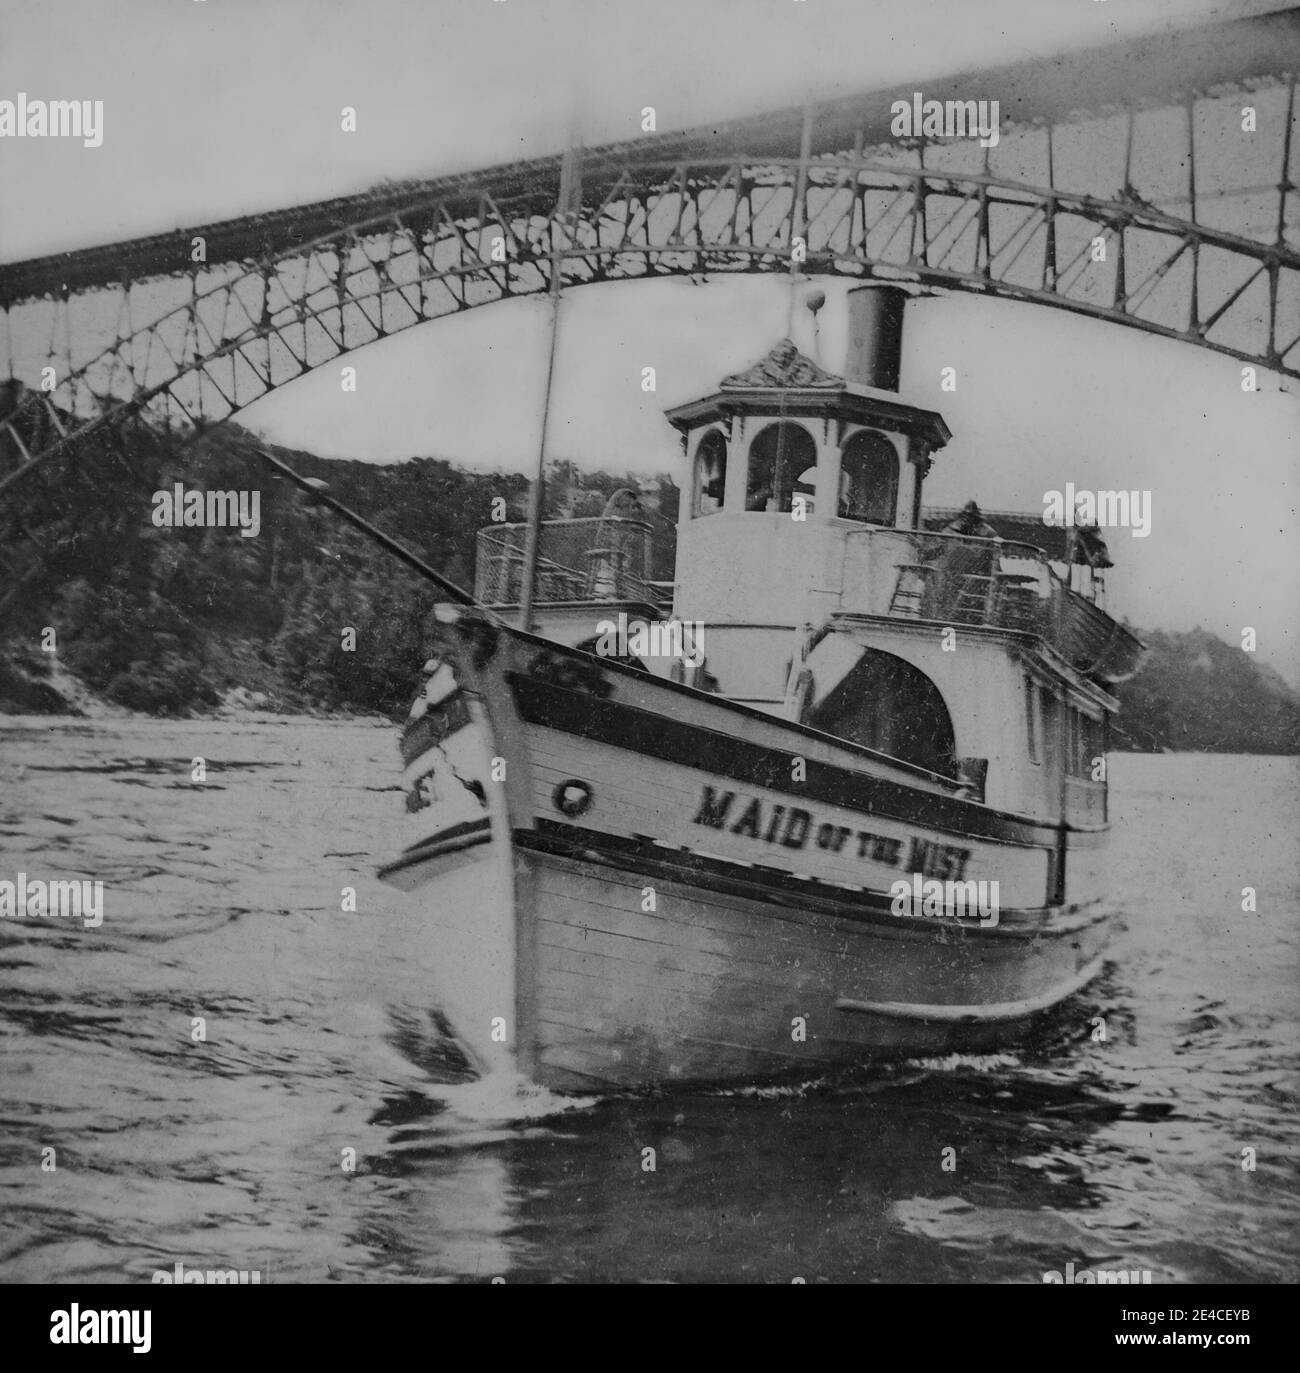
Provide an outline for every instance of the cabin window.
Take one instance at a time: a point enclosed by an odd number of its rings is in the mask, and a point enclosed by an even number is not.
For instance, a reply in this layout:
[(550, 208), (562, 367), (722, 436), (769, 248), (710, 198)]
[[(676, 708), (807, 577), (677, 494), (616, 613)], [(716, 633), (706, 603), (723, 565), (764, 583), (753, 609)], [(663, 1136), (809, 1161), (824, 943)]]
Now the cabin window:
[(1053, 731), (1058, 727), (1055, 712), (1057, 702), (1049, 687), (1044, 686), (1039, 688), (1039, 718), (1042, 736), (1045, 741), (1052, 741), (1050, 746), (1054, 756), (1057, 748), (1057, 743)]
[(727, 457), (727, 445), (723, 434), (717, 430), (710, 430), (701, 439), (696, 450), (694, 495), (691, 514), (696, 517), (716, 513), (722, 509), (725, 492)]
[(1104, 751), (1103, 742), (1104, 731), (1102, 722), (1091, 717), (1073, 706), (1069, 708), (1067, 757), (1069, 773), (1077, 777), (1091, 780), (1092, 775), (1093, 759), (1102, 755)]
[(1039, 743), (1040, 725), (1038, 717), (1038, 695), (1033, 678), (1027, 675), (1024, 679), (1024, 702), (1027, 726), (1027, 744), (1028, 756), (1031, 763), (1039, 764), (1041, 760)]
[(815, 488), (811, 479), (815, 474), (817, 455), (813, 439), (802, 426), (787, 422), (768, 425), (756, 436), (750, 446), (745, 507), (747, 511), (791, 512), (795, 493), (804, 496), (807, 507), (811, 507)]
[(839, 506), (839, 517), (868, 523), (891, 526), (895, 524), (899, 476), (898, 455), (893, 445), (884, 435), (874, 431), (863, 431), (854, 435), (845, 446), (842, 453)]
[(1082, 746), (1081, 769), (1082, 774), (1091, 780), (1094, 760), (1105, 755), (1105, 722), (1088, 716), (1082, 716)]

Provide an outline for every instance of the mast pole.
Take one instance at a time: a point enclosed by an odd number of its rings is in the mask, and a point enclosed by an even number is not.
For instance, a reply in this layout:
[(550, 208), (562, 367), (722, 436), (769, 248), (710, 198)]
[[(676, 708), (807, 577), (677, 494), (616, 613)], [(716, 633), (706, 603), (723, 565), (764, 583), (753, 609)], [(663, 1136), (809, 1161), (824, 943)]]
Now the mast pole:
[(327, 507), (418, 574), (439, 588), (451, 601), (480, 608), (491, 620), (497, 618), (491, 610), (477, 602), (471, 593), (445, 577), (404, 546), (332, 496), (324, 489), (325, 483), (319, 479), (305, 477), (264, 449), (254, 449), (255, 455), (307, 493), (313, 500)]
[[(1070, 725), (1071, 700), (1069, 681), (1062, 675), (1060, 682), (1059, 713), (1057, 739), (1060, 772), (1058, 788), (1058, 816), (1054, 868), (1053, 897), (1052, 904), (1064, 905), (1066, 898), (1066, 875), (1069, 840), (1069, 756), (1073, 740)], [(1058, 630), (1068, 612), (1068, 598), (1072, 591), (1073, 569), (1076, 544), (1076, 530), (1072, 519), (1066, 530), (1066, 546), (1065, 551), (1067, 580), (1059, 598)]]
[[(801, 275), (794, 249), (795, 240), (801, 240), (806, 229), (805, 203), (811, 154), (815, 109), (814, 103), (810, 99), (804, 103), (799, 161), (791, 213), (791, 239), (790, 290), (788, 306), (786, 337), (792, 338), (797, 288)], [(807, 244), (803, 245), (806, 258)]]
[[(798, 284), (802, 278), (796, 244), (801, 242), (806, 258), (806, 242), (802, 239), (806, 228), (804, 211), (814, 118), (814, 105), (810, 99), (804, 102), (799, 159), (790, 217), (790, 246), (791, 250), (787, 318), (785, 337), (793, 342), (795, 307)], [(782, 389), (780, 398), (778, 439), (772, 475), (772, 499), (778, 498), (785, 477), (786, 447), (786, 430), (784, 424), (786, 412), (786, 391)]]
[(1059, 791), (1059, 814), (1056, 839), (1052, 904), (1064, 905), (1066, 898), (1066, 877), (1069, 825), (1068, 819), (1069, 807), (1069, 753), (1072, 740), (1069, 724), (1069, 713), (1071, 708), (1069, 683), (1062, 677), (1059, 701), (1058, 746), (1060, 768)]
[(575, 130), (562, 159), (558, 204), (551, 242), (549, 291), (551, 326), (537, 466), (530, 488), (525, 545), (519, 628), (530, 632), (537, 579), (549, 420), (556, 359), (563, 266), (563, 251), (560, 244), (561, 224), (566, 239), (572, 240), (577, 207), (580, 203), (578, 164), (580, 149)]

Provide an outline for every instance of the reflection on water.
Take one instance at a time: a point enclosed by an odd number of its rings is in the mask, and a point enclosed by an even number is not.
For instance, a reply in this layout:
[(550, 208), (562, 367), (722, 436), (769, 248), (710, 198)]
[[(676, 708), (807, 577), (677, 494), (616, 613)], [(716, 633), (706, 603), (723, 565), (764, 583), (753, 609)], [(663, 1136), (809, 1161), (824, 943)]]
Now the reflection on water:
[[(1, 922), (0, 1280), (142, 1280), (172, 1264), (261, 1269), (272, 1281), (587, 1280), (1036, 1282), (1065, 1265), (1151, 1269), (1154, 1281), (1281, 1281), (1300, 1277), (1300, 1185), (1295, 1166), (1300, 798), (1296, 760), (1186, 756), (1113, 759), (1114, 890), (1126, 916), (1107, 975), (1066, 1007), (1033, 1041), (1001, 1055), (921, 1061), (789, 1085), (569, 1100), (469, 1078), (422, 993), (418, 960), (386, 957), (374, 935), (391, 903), (410, 900), (373, 880), (400, 796), (393, 731), (379, 725), (300, 722), (20, 722), (0, 726), (0, 879), (27, 874), (103, 880), (106, 918), (97, 930), (58, 920)], [(358, 912), (341, 911), (342, 887), (357, 888)], [(1255, 887), (1257, 912), (1241, 912), (1243, 886)], [(207, 782), (190, 781), (196, 756), (207, 760)]]

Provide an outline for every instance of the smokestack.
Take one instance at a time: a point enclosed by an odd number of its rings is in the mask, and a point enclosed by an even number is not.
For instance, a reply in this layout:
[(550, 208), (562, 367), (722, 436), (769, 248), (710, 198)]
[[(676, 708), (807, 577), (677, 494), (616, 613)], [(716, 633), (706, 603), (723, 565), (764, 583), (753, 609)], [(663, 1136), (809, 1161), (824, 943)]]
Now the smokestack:
[(853, 289), (848, 294), (848, 345), (845, 372), (846, 381), (897, 392), (899, 386), (904, 309), (909, 294), (900, 287), (873, 285)]

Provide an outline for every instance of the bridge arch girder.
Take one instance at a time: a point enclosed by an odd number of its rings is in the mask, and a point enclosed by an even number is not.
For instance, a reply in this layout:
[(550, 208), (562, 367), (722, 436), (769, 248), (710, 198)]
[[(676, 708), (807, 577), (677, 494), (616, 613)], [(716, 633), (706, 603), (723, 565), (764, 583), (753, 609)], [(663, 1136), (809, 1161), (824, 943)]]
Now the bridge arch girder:
[[(54, 389), (32, 394), (0, 426), (0, 442), (12, 451), (0, 490), (95, 430), (131, 415), (157, 416), (199, 429), (218, 423), (308, 372), (399, 331), (489, 304), (548, 291), (555, 270), (567, 286), (714, 273), (802, 270), (809, 273), (908, 281), (1060, 308), (1199, 346), (1300, 378), (1300, 254), (1290, 243), (1285, 183), (1279, 189), (1277, 240), (1270, 243), (1174, 215), (1132, 193), (1106, 198), (971, 170), (916, 165), (847, 153), (813, 158), (724, 158), (583, 166), (580, 191), (558, 206), (545, 188), (504, 197), (462, 189), (409, 203), (249, 263), (229, 263), (120, 287), (114, 340), (77, 362), (67, 294), (54, 303), (53, 341), (62, 310), (66, 350), (56, 359)], [(133, 291), (158, 294), (149, 322), (134, 327)], [(112, 309), (112, 289), (97, 293)]]

